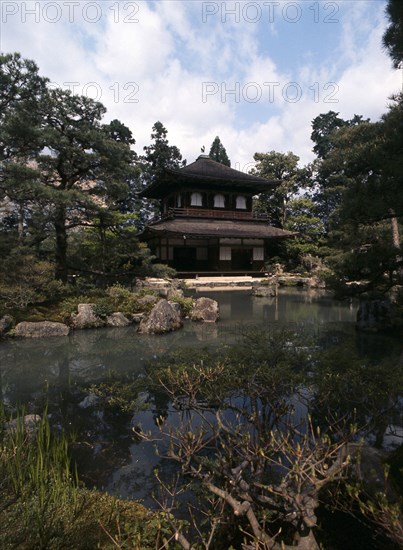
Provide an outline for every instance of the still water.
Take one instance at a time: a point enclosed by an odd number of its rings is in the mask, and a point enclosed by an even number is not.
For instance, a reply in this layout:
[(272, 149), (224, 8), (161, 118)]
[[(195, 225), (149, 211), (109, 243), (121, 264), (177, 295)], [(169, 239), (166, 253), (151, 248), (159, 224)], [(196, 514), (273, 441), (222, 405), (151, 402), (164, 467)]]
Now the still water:
[[(139, 335), (135, 326), (126, 328), (77, 331), (67, 337), (30, 340), (12, 340), (0, 343), (0, 397), (7, 406), (25, 405), (27, 412), (41, 412), (47, 403), (50, 420), (55, 429), (67, 429), (77, 434), (77, 455), (80, 477), (86, 484), (126, 498), (143, 499), (146, 505), (153, 506), (152, 494), (156, 486), (153, 472), (156, 467), (169, 477), (171, 465), (156, 455), (153, 444), (137, 440), (132, 429), (140, 423), (143, 429), (155, 431), (154, 418), (161, 408), (170, 408), (167, 402), (158, 402), (159, 396), (153, 396), (152, 408), (130, 418), (108, 415), (94, 406), (90, 385), (104, 381), (113, 374), (128, 381), (144, 376), (144, 365), (170, 352), (183, 348), (192, 348), (196, 362), (200, 349), (224, 344), (230, 345), (237, 331), (250, 326), (266, 327), (277, 326), (308, 329), (317, 334), (329, 329), (336, 334), (355, 334), (356, 303), (336, 302), (324, 291), (282, 290), (276, 298), (254, 298), (249, 291), (203, 292), (199, 294), (217, 299), (220, 306), (220, 321), (215, 325), (186, 322), (182, 330), (163, 336)], [(371, 338), (366, 341), (381, 358), (390, 348), (389, 340)], [(170, 422), (176, 424), (175, 411), (169, 409)], [(140, 394), (139, 399), (147, 400), (149, 396)]]
[(143, 372), (144, 363), (151, 358), (184, 347), (193, 347), (197, 359), (197, 349), (220, 344), (229, 340), (240, 327), (255, 326), (303, 326), (317, 330), (331, 326), (353, 333), (357, 305), (345, 302), (335, 302), (326, 292), (314, 290), (284, 290), (275, 298), (253, 298), (250, 291), (202, 292), (200, 294), (217, 300), (220, 308), (220, 321), (216, 324), (201, 324), (187, 321), (182, 330), (162, 336), (144, 335), (136, 333), (136, 326), (113, 329), (97, 329), (72, 332), (69, 336), (38, 339), (11, 340), (0, 343), (0, 395), (5, 403), (28, 402), (31, 396), (42, 391), (45, 386), (55, 385), (61, 389), (73, 383), (98, 382), (110, 371), (136, 376)]

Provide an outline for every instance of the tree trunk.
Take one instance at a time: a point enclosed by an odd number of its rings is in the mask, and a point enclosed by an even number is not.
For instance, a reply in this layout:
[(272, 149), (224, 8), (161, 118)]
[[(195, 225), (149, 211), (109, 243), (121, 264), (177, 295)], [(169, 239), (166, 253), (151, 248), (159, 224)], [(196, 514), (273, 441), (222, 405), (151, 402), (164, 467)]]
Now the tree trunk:
[(390, 208), (390, 214), (392, 215), (391, 220), (392, 241), (394, 246), (398, 250), (398, 254), (396, 256), (396, 260), (398, 264), (397, 270), (399, 279), (399, 284), (403, 279), (403, 266), (399, 264), (401, 264), (402, 260), (400, 239), (398, 223), (394, 210)]
[(307, 535), (305, 536), (298, 535), (296, 539), (297, 544), (295, 545), (298, 550), (319, 550), (319, 546), (313, 533), (311, 529), (310, 529)]
[(393, 245), (400, 250), (400, 240), (399, 235), (398, 222), (396, 217), (392, 217), (391, 220), (392, 233)]
[(55, 255), (56, 264), (55, 271), (55, 278), (66, 284), (68, 279), (67, 256), (67, 242), (66, 219), (66, 212), (64, 206), (60, 206), (56, 208), (55, 219), (56, 246)]
[(24, 208), (22, 204), (18, 204), (18, 238), (19, 244), (22, 244), (24, 236)]

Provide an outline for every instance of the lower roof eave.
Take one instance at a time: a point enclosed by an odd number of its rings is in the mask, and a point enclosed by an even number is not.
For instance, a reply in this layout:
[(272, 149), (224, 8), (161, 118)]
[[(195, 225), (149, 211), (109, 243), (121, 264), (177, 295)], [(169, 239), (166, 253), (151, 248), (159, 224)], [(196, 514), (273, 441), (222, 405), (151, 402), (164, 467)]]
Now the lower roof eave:
[(142, 234), (143, 238), (163, 237), (170, 238), (180, 238), (205, 239), (233, 238), (236, 239), (246, 239), (281, 240), (291, 238), (296, 236), (299, 234), (289, 232), (289, 233), (273, 235), (251, 234), (234, 233), (232, 234), (217, 234), (201, 233), (179, 232), (172, 232), (164, 230), (155, 230), (150, 228)]

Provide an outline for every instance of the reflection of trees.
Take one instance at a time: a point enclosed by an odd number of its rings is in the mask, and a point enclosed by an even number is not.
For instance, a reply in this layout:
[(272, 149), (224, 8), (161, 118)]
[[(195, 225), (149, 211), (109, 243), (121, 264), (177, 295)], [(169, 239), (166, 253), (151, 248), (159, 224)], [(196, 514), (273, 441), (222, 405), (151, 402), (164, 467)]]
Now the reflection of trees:
[[(158, 419), (163, 437), (170, 441), (165, 455), (181, 465), (183, 474), (199, 481), (204, 496), (205, 514), (209, 520), (205, 540), (211, 541), (206, 548), (215, 547), (221, 526), (236, 522), (247, 538), (242, 548), (318, 548), (314, 533), (317, 526), (316, 509), (319, 505), (319, 491), (330, 482), (342, 476), (347, 466), (349, 433), (334, 437), (330, 428), (325, 432), (318, 431), (307, 415), (307, 410), (301, 405), (297, 411), (298, 400), (295, 396), (305, 379), (304, 375), (308, 364), (294, 333), (288, 330), (259, 332), (256, 328), (245, 332), (239, 343), (228, 350), (226, 359), (206, 355), (193, 362), (191, 357), (177, 357), (170, 362), (166, 357), (161, 367), (150, 373), (152, 380), (158, 382), (182, 416), (179, 425), (173, 425), (170, 417)], [(168, 518), (174, 530), (180, 533), (179, 542), (183, 548), (190, 548), (188, 536), (179, 526), (170, 513)], [(174, 500), (184, 488), (183, 483), (176, 489), (169, 489)], [(165, 512), (170, 512), (169, 502), (162, 497), (161, 504)], [(193, 518), (197, 529), (201, 528), (197, 519), (201, 512), (193, 512)], [(284, 535), (278, 531), (281, 526), (284, 530)]]
[(315, 364), (312, 374), (312, 381), (315, 388), (314, 395), (314, 409), (318, 419), (324, 426), (330, 422), (341, 423), (351, 422), (356, 424), (364, 435), (375, 437), (375, 446), (381, 447), (387, 427), (391, 424), (401, 424), (403, 384), (403, 365), (400, 361), (396, 349), (390, 348), (388, 357), (376, 360), (373, 351), (363, 346), (362, 338), (358, 337), (358, 341), (345, 338), (340, 345), (334, 346), (321, 353)]
[(266, 297), (259, 297), (253, 298), (253, 311), (255, 320), (260, 319), (267, 321), (294, 322), (309, 322), (317, 324), (322, 324), (325, 322), (355, 322), (355, 307), (350, 306), (348, 309), (345, 304), (335, 302), (326, 291), (315, 289), (306, 289), (302, 290), (288, 289), (279, 289), (278, 295), (274, 298)]
[[(279, 522), (282, 514), (293, 514), (293, 509), (283, 505), (279, 494), (283, 467), (273, 461), (287, 457), (289, 478), (295, 479), (294, 465), (298, 464), (295, 441), (305, 445), (303, 456), (308, 459), (310, 450), (322, 442), (322, 435), (306, 438), (310, 428), (302, 401), (309, 407), (314, 424), (327, 431), (330, 419), (335, 419), (334, 430), (328, 433), (326, 460), (333, 462), (343, 440), (341, 432), (351, 420), (380, 445), (388, 425), (401, 423), (397, 397), (401, 395), (402, 364), (397, 361), (399, 347), (384, 337), (351, 335), (351, 325), (334, 324), (338, 331), (331, 334), (318, 333), (317, 325), (313, 324), (301, 335), (305, 323), (267, 323), (254, 326), (220, 322), (216, 325), (186, 323), (184, 330), (164, 336), (138, 335), (135, 326), (117, 330), (104, 329), (74, 332), (69, 338), (40, 340), (18, 340), (2, 343), (0, 353), (3, 399), (12, 404), (24, 402), (37, 409), (44, 403), (44, 387), (48, 387), (49, 411), (53, 425), (76, 432), (75, 457), (79, 458), (81, 477), (92, 485), (114, 487), (117, 482), (135, 487), (133, 477), (142, 471), (141, 461), (151, 464), (150, 455), (144, 451), (144, 443), (133, 442), (130, 418), (107, 410), (96, 400), (86, 408), (83, 402), (89, 395), (89, 382), (98, 384), (109, 379), (112, 373), (123, 383), (135, 380), (144, 370), (144, 362), (152, 357), (145, 374), (150, 376), (155, 385), (147, 386), (149, 411), (134, 417), (135, 424), (147, 417), (148, 425), (155, 429), (155, 422), (179, 428), (179, 422), (173, 419), (172, 404), (176, 400), (176, 418), (184, 405), (183, 396), (191, 394), (193, 424), (180, 427), (178, 444), (194, 444), (183, 439), (196, 423), (207, 438), (214, 434), (216, 444), (213, 451), (216, 455), (227, 448), (227, 455), (211, 467), (215, 486), (223, 489), (216, 464), (222, 464), (222, 472), (231, 489), (231, 471), (248, 459), (248, 465), (241, 468), (240, 477), (248, 484), (258, 470), (259, 454), (265, 465), (260, 483), (266, 487), (254, 488), (253, 500), (260, 494), (277, 502)], [(212, 410), (207, 429), (201, 429), (201, 405)], [(200, 450), (205, 474), (210, 466), (207, 447)], [(279, 452), (280, 436), (286, 430), (290, 439), (283, 440), (284, 450)], [(327, 352), (317, 357), (313, 351), (319, 344)], [(273, 496), (267, 488), (272, 478), (277, 493)], [(274, 308), (263, 298), (261, 310)], [(272, 326), (287, 325), (282, 331), (273, 331)], [(308, 363), (299, 349), (311, 354)], [(221, 497), (215, 493), (209, 498), (218, 503)], [(218, 333), (218, 338), (210, 338), (210, 330)], [(287, 532), (296, 532), (296, 526), (291, 524)], [(242, 492), (233, 495), (242, 503)], [(220, 375), (216, 368), (218, 363), (224, 368)], [(217, 407), (226, 412), (216, 417)], [(167, 379), (168, 368), (175, 378)], [(171, 393), (159, 385), (162, 380)], [(298, 425), (298, 416), (306, 425)], [(240, 523), (244, 529), (246, 514)], [(122, 467), (129, 473), (126, 480)], [(166, 471), (159, 474), (166, 480)], [(200, 331), (203, 340), (196, 339)], [(167, 443), (162, 441), (162, 453)], [(159, 466), (166, 469), (164, 460)], [(163, 357), (162, 363), (155, 356)]]
[(4, 398), (12, 405), (18, 403), (32, 403), (32, 396), (41, 393), (48, 385), (56, 382), (58, 375), (58, 361), (66, 352), (66, 345), (69, 339), (56, 337), (51, 339), (23, 340), (14, 340), (3, 343), (1, 351), (2, 355), (1, 368), (3, 374), (4, 390)]
[(77, 460), (79, 477), (84, 482), (90, 486), (101, 488), (107, 485), (116, 471), (130, 461), (130, 448), (133, 443), (130, 433), (130, 419), (123, 415), (109, 415), (97, 407), (81, 409), (76, 403), (74, 407), (70, 407), (68, 417), (70, 428), (75, 434), (75, 442), (73, 448), (73, 459)]
[(189, 329), (196, 337), (198, 341), (204, 342), (217, 339), (219, 334), (219, 328), (216, 323), (193, 322)]
[[(286, 548), (297, 547), (311, 550), (319, 548), (316, 541), (317, 513), (323, 488), (336, 481), (342, 482), (352, 474), (349, 465), (355, 457), (358, 435), (374, 434), (376, 443), (381, 444), (386, 426), (397, 421), (400, 411), (398, 407), (402, 388), (402, 362), (398, 364), (395, 353), (391, 352), (388, 360), (376, 361), (361, 354), (358, 342), (342, 332), (317, 335), (302, 332), (296, 323), (292, 329), (274, 330), (244, 329), (237, 342), (215, 354), (205, 352), (196, 356), (183, 353), (164, 358), (149, 374), (174, 405), (181, 420), (174, 423), (172, 415), (157, 417), (162, 437), (169, 441), (164, 455), (180, 465), (183, 477), (179, 484), (160, 483), (168, 489), (159, 501), (182, 547), (188, 548), (195, 534), (182, 529), (172, 514), (172, 507), (190, 482), (198, 481), (200, 506), (188, 512), (196, 528), (209, 543), (206, 548), (221, 547), (221, 536), (238, 548), (238, 542), (223, 526), (238, 525), (246, 537), (241, 548)], [(374, 517), (393, 508), (384, 503), (379, 509), (374, 503)], [(360, 507), (365, 503), (358, 493), (356, 501)], [(198, 520), (201, 515), (207, 519), (203, 528)], [(317, 352), (318, 338), (323, 350)], [(153, 439), (144, 432), (145, 440)]]

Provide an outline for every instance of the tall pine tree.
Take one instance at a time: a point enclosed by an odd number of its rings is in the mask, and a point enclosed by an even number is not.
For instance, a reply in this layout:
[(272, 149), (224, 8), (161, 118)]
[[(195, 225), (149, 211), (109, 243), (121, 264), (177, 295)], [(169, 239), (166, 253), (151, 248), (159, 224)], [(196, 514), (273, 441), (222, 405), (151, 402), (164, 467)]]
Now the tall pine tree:
[(211, 146), (209, 154), (210, 158), (213, 160), (229, 167), (231, 166), (231, 162), (227, 155), (225, 147), (222, 144), (219, 137), (217, 135)]
[(21, 59), (18, 53), (0, 57), (0, 82), (2, 86), (0, 97), (0, 199), (14, 205), (19, 217), (19, 231), (26, 233), (34, 217), (40, 217), (47, 234), (53, 236), (54, 247), (55, 277), (65, 283), (68, 278), (68, 238), (70, 229), (88, 225), (102, 209), (115, 209), (118, 201), (122, 201), (128, 192), (129, 182), (132, 178), (135, 155), (131, 149), (134, 142), (130, 130), (117, 120), (108, 125), (101, 123), (106, 110), (103, 105), (86, 97), (77, 96), (59, 89), (48, 89), (47, 80), (40, 77), (35, 62)]

